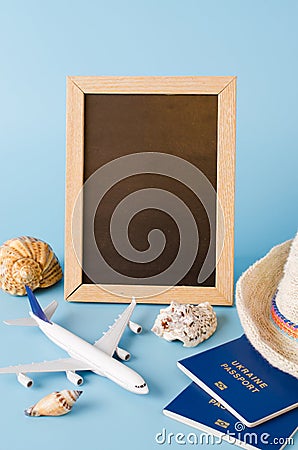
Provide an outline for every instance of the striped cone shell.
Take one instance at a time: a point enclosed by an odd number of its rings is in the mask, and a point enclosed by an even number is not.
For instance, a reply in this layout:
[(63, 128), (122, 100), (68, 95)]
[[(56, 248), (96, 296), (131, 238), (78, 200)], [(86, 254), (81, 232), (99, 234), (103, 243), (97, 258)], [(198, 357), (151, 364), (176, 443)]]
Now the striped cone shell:
[(25, 285), (28, 285), (33, 291), (37, 288), (45, 288), (54, 284), (62, 278), (62, 270), (58, 260), (52, 249), (47, 243), (32, 237), (23, 236), (6, 241), (0, 248), (0, 287), (5, 291), (13, 295), (26, 295)]
[(82, 393), (84, 391), (70, 390), (63, 390), (59, 392), (54, 392), (46, 396), (40, 400), (33, 406), (29, 408), (24, 411), (27, 416), (60, 416), (66, 414), (71, 411), (73, 405)]

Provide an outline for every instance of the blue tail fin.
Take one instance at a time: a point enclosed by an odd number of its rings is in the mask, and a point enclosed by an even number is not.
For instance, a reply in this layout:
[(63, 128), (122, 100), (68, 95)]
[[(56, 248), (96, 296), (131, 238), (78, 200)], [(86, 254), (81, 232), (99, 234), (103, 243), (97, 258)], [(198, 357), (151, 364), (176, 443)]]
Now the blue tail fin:
[(51, 323), (46, 316), (44, 312), (39, 304), (37, 299), (30, 288), (26, 285), (25, 287), (30, 304), (33, 314), (39, 318), (40, 319), (46, 322)]

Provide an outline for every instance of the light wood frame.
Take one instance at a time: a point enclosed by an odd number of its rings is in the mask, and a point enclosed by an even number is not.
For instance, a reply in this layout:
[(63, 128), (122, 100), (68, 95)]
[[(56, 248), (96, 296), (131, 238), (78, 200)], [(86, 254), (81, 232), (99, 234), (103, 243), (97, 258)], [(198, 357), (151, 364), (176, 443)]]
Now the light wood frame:
[[(182, 303), (199, 303), (207, 300), (214, 305), (233, 305), (234, 232), (234, 198), (236, 95), (236, 77), (93, 77), (76, 77), (67, 77), (67, 148), (66, 171), (66, 212), (65, 245), (65, 300), (70, 301), (93, 302), (114, 302), (127, 303), (131, 293), (131, 286), (119, 286), (119, 296), (115, 295), (96, 285), (82, 283), (82, 269), (77, 259), (72, 243), (71, 226), (73, 208), (79, 192), (83, 185), (84, 143), (84, 100), (85, 94), (179, 94), (218, 95), (217, 156), (217, 198), (221, 205), (224, 215), (225, 236), (221, 255), (216, 267), (216, 278), (215, 287), (200, 287), (176, 286), (158, 295), (147, 298), (137, 300), (143, 303), (162, 303), (166, 304), (173, 300)], [(145, 297), (150, 295), (151, 286), (143, 286)], [(82, 235), (82, 222), (75, 231), (80, 238)], [(218, 227), (217, 233), (221, 232)]]

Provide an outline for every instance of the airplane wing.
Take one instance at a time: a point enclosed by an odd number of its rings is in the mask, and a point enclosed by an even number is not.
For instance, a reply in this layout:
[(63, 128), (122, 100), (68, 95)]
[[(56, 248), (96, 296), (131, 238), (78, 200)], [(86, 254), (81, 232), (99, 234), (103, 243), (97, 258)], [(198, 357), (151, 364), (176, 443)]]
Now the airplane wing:
[(38, 372), (62, 372), (66, 371), (87, 370), (92, 369), (84, 363), (80, 361), (73, 358), (65, 358), (61, 359), (41, 362), (35, 363), (12, 366), (7, 367), (3, 368), (0, 368), (0, 373), (14, 373), (19, 374), (17, 373)]
[(109, 327), (109, 330), (98, 340), (93, 345), (98, 348), (110, 356), (113, 355), (125, 329), (129, 321), (134, 309), (137, 303), (134, 298), (131, 303), (121, 315), (115, 321), (113, 325)]

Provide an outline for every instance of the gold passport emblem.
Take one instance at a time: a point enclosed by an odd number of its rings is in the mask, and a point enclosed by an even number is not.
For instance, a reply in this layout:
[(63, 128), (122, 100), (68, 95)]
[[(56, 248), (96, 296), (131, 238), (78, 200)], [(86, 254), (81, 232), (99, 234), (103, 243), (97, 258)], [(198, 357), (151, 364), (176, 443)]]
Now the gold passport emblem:
[(215, 386), (217, 386), (220, 390), (224, 390), (228, 388), (227, 387), (223, 382), (219, 381), (217, 382), (215, 382)]
[(220, 419), (216, 419), (218, 420), (214, 423), (217, 425), (221, 427), (226, 429), (230, 425), (229, 423), (224, 421)]

